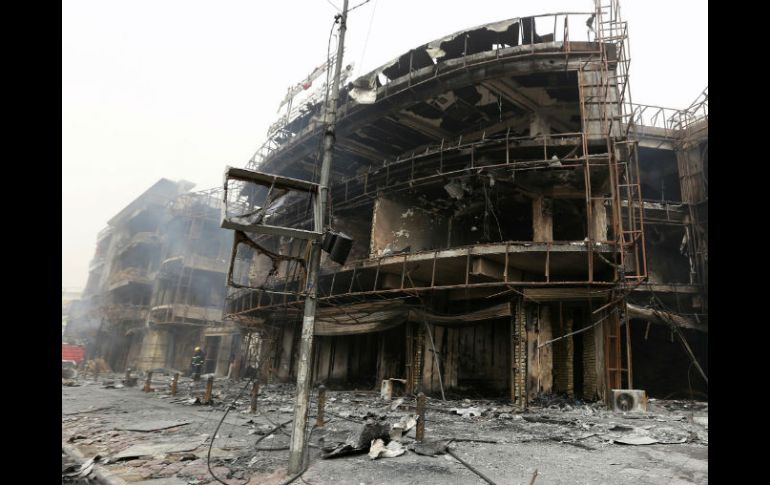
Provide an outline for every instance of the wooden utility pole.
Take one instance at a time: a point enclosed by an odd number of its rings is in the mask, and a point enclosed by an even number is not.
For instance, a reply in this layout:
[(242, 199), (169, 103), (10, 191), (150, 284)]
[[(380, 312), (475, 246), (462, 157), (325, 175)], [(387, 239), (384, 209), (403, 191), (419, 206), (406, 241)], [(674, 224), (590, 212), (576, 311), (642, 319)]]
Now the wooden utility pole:
[[(297, 367), (297, 386), (290, 449), (288, 471), (294, 475), (302, 470), (307, 418), (312, 379), (310, 361), (312, 354), (315, 317), (317, 304), (317, 289), (321, 252), (321, 241), (312, 239), (304, 308), (299, 359)], [(340, 24), (335, 69), (330, 98), (326, 107), (325, 118), (324, 149), (318, 191), (314, 198), (314, 231), (320, 233), (325, 231), (328, 192), (336, 125), (336, 117), (346, 26), (346, 20), (348, 9), (348, 0), (344, 0), (343, 10), (339, 18)]]

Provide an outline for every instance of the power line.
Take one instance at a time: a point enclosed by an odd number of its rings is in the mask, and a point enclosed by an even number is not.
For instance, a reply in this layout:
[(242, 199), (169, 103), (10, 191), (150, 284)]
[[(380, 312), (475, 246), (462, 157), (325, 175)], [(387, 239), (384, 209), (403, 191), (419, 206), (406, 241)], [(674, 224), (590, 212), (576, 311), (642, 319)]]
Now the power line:
[(372, 0), (364, 0), (364, 1), (357, 5), (349, 9), (348, 10), (348, 14), (357, 8), (364, 5), (370, 1)]
[(331, 0), (326, 0), (327, 2), (328, 3), (333, 7), (339, 12), (340, 12), (340, 8), (335, 5)]
[(359, 69), (363, 64), (363, 62), (367, 48), (370, 34), (372, 29), (373, 21), (376, 10), (377, 4), (377, 0), (375, 0), (367, 31), (363, 48), (359, 62)]

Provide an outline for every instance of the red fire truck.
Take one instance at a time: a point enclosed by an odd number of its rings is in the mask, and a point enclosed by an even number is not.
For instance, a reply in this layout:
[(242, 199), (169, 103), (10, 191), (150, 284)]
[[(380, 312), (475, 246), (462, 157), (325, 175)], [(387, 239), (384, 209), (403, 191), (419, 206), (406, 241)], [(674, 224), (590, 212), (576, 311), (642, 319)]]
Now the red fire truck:
[(62, 343), (62, 361), (73, 361), (79, 364), (83, 360), (85, 352), (85, 348), (82, 346), (70, 344)]

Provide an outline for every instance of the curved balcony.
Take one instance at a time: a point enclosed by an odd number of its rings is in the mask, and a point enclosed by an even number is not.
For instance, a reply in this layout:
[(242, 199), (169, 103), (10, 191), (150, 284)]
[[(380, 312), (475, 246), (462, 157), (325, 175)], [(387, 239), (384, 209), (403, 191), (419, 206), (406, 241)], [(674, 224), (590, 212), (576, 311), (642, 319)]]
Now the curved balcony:
[[(323, 268), (319, 280), (320, 302), (348, 297), (355, 298), (429, 292), (439, 290), (483, 292), (487, 295), (499, 293), (512, 285), (523, 287), (542, 288), (557, 286), (591, 286), (610, 288), (615, 284), (612, 268), (606, 261), (615, 251), (614, 244), (606, 242), (595, 242), (592, 247), (585, 241), (520, 242), (513, 241), (398, 254), (393, 254), (351, 262), (341, 266)], [(254, 310), (277, 308), (290, 304), (299, 304), (303, 300), (295, 294), (297, 281), (278, 277), (262, 289), (254, 288), (230, 295), (225, 313), (228, 317), (247, 313)]]
[(218, 273), (226, 273), (228, 266), (228, 261), (224, 258), (215, 258), (198, 255), (194, 255), (177, 256), (168, 258), (161, 262), (161, 271), (165, 274), (172, 274), (176, 273), (182, 268), (191, 268), (197, 270)]
[(161, 242), (161, 238), (154, 232), (137, 232), (121, 246), (118, 252), (120, 254), (130, 249), (144, 245), (147, 246), (152, 245), (159, 246)]
[(218, 322), (222, 320), (222, 308), (218, 307), (205, 307), (183, 304), (167, 304), (151, 307), (149, 321), (155, 324), (181, 324), (188, 323), (199, 324), (211, 322)]
[(153, 282), (146, 270), (137, 268), (127, 268), (116, 272), (111, 275), (108, 281), (108, 291), (113, 291), (126, 286), (134, 284), (137, 285), (149, 285)]
[[(549, 97), (510, 77), (547, 74), (554, 78), (568, 70), (575, 71), (582, 59), (598, 53), (599, 45), (586, 29), (575, 27), (584, 25), (592, 13), (549, 14), (504, 20), (467, 29), (416, 47), (352, 82), (352, 88), (344, 87), (340, 94), (336, 149), (341, 157), (349, 160), (351, 169), (416, 151), (423, 143), (456, 137), (482, 121), (493, 117), (485, 111), (494, 105), (494, 119), (500, 121), (496, 130), (506, 131), (508, 119), (516, 113), (548, 110), (554, 107), (552, 100), (563, 96), (554, 94), (564, 90), (562, 86), (549, 86)], [(268, 172), (286, 174), (314, 151), (312, 141), (322, 129), (318, 114), (322, 109), (320, 101), (301, 103), (300, 112), (273, 126), (267, 141), (252, 159), (249, 167)], [(388, 141), (382, 139), (381, 130), (390, 128)], [(555, 123), (565, 124), (566, 118)]]
[(116, 323), (127, 321), (144, 321), (147, 315), (148, 310), (148, 306), (144, 305), (114, 304), (110, 304), (99, 307), (99, 315), (109, 321), (109, 322)]

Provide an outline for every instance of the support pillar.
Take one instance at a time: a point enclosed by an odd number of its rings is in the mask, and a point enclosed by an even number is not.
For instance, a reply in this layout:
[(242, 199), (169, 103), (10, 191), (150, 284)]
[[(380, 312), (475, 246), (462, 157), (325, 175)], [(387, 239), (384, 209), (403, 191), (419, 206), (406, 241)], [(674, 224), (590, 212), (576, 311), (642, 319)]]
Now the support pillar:
[(532, 218), (533, 230), (533, 241), (538, 242), (553, 242), (553, 225), (552, 200), (542, 196), (538, 196), (532, 199), (532, 206), (533, 214)]
[(606, 208), (605, 208), (603, 199), (594, 199), (591, 201), (592, 207), (592, 236), (594, 241), (606, 241), (608, 236), (608, 220)]

